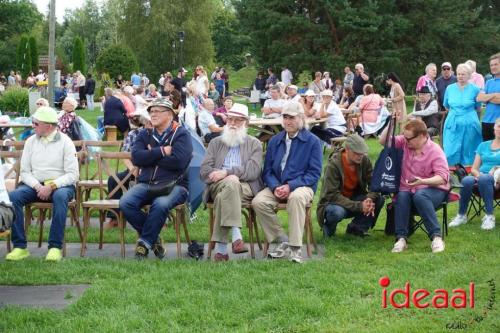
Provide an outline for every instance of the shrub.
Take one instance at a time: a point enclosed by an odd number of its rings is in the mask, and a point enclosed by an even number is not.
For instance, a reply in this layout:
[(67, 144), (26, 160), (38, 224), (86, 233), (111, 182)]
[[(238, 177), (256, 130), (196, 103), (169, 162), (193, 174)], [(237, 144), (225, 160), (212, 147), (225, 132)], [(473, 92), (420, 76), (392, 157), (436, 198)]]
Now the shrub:
[(17, 112), (21, 116), (25, 116), (29, 115), (29, 94), (28, 89), (17, 87), (11, 87), (6, 90), (0, 97), (0, 109), (2, 113), (9, 112)]
[(78, 70), (82, 71), (80, 72), (85, 75), (86, 71), (85, 60), (85, 48), (82, 40), (78, 37), (77, 36), (74, 40), (73, 51), (73, 71), (77, 72)]
[(132, 51), (127, 47), (123, 45), (117, 44), (109, 47), (103, 50), (97, 58), (96, 63), (97, 70), (101, 73), (108, 73), (111, 78), (117, 78), (119, 74), (125, 77), (130, 77), (133, 72), (138, 70), (138, 63), (136, 58)]

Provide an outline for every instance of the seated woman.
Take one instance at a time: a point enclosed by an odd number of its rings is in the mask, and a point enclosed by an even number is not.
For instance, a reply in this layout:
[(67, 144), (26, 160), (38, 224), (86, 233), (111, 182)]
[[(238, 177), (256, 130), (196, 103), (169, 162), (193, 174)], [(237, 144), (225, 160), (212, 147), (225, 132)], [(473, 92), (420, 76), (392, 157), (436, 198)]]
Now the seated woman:
[(218, 126), (224, 126), (226, 122), (228, 109), (229, 111), (233, 105), (233, 99), (229, 96), (224, 99), (224, 103), (221, 107), (216, 109), (212, 114)]
[(220, 105), (220, 95), (218, 91), (216, 89), (214, 82), (210, 82), (209, 87), (208, 94), (208, 98), (212, 99), (217, 107)]
[(304, 109), (304, 113), (306, 117), (314, 117), (316, 113), (319, 109), (320, 103), (316, 103), (315, 100), (315, 94), (313, 90), (308, 89), (305, 93), (303, 98), (300, 101)]
[(192, 81), (187, 84), (186, 89), (186, 103), (185, 107), (181, 109), (178, 117), (181, 124), (193, 133), (197, 133), (197, 123), (196, 119), (201, 109), (201, 105), (197, 96), (196, 86), (196, 82)]
[(119, 98), (115, 97), (113, 89), (109, 88), (105, 88), (104, 116), (103, 123), (104, 126), (117, 126), (118, 130), (126, 135), (129, 129), (129, 123), (128, 119), (126, 115), (127, 112), (122, 102)]
[(375, 93), (373, 85), (367, 83), (363, 88), (364, 95), (359, 102), (359, 110), (361, 114), (361, 126), (363, 135), (368, 135), (376, 133), (385, 125), (385, 121), (387, 117), (387, 109), (384, 107), (385, 103), (383, 99), (380, 95)]
[(148, 91), (147, 98), (156, 98), (160, 97), (159, 92), (158, 94), (157, 88), (154, 84), (150, 84), (148, 87)]
[(438, 135), (440, 130), (440, 119), (438, 111), (438, 104), (436, 100), (432, 98), (431, 92), (427, 86), (423, 86), (418, 93), (418, 98), (414, 105), (413, 112), (407, 117), (413, 118), (417, 117), (422, 119), (426, 123), (428, 134), (432, 136)]
[(355, 100), (354, 93), (352, 89), (352, 87), (348, 86), (349, 87), (345, 87), (343, 92), (342, 97), (339, 104), (339, 107), (346, 109), (348, 109), (354, 101)]
[[(409, 235), (410, 215), (413, 209), (422, 217), (426, 229), (432, 241), (431, 248), (433, 253), (442, 252), (445, 248), (440, 226), (435, 211), (447, 197), (449, 193), (449, 172), (446, 157), (441, 147), (429, 138), (425, 123), (418, 119), (412, 119), (404, 125), (403, 134), (395, 137), (395, 147), (403, 149), (403, 158), (401, 168), (400, 187), (395, 199), (395, 223), (396, 241), (391, 252), (398, 253), (407, 249), (407, 239)], [(387, 133), (387, 127), (381, 135), (380, 141), (383, 145), (386, 140), (392, 140)]]
[(327, 121), (324, 129), (322, 124), (315, 126), (311, 128), (311, 132), (328, 144), (330, 144), (332, 138), (343, 136), (346, 130), (346, 122), (343, 115), (338, 106), (333, 99), (333, 92), (328, 89), (321, 92), (322, 98), (322, 102), (319, 108), (319, 110), (316, 114), (316, 118), (323, 118), (327, 117)]
[[(139, 132), (142, 128), (151, 128), (151, 119), (147, 111), (145, 112), (136, 111), (130, 119), (130, 130), (123, 143), (121, 150), (123, 152), (131, 152), (132, 147)], [(130, 160), (123, 160), (124, 164), (127, 169), (121, 172), (117, 172), (116, 175), (118, 179), (123, 180), (133, 168), (134, 166)], [(111, 212), (107, 212), (108, 221), (104, 228), (107, 229), (118, 227), (118, 220), (116, 219), (116, 215)], [(116, 180), (110, 176), (107, 181), (108, 193), (110, 193), (117, 185)], [(120, 199), (124, 192), (120, 189), (110, 199)], [(137, 174), (133, 174), (135, 175), (129, 179), (123, 184), (128, 188), (130, 181), (134, 181)], [(119, 209), (113, 209), (118, 215), (119, 213)]]
[(462, 179), (462, 187), (460, 191), (459, 211), (457, 216), (450, 222), (449, 227), (455, 227), (467, 223), (467, 217), (466, 215), (469, 202), (473, 193), (473, 187), (477, 184), (480, 195), (484, 203), (486, 213), (482, 220), (481, 230), (492, 230), (495, 226), (495, 216), (493, 213), (493, 201), (495, 190), (494, 172), (500, 167), (500, 118), (496, 118), (494, 129), (495, 139), (483, 142), (477, 147), (475, 159), (471, 171), (471, 175), (467, 176)]
[(63, 133), (69, 136), (73, 141), (78, 140), (82, 140), (81, 135), (79, 129), (75, 129), (74, 124), (73, 124), (77, 117), (75, 111), (78, 106), (78, 102), (72, 97), (66, 97), (62, 103), (62, 107), (63, 115), (59, 118), (58, 123), (59, 130)]

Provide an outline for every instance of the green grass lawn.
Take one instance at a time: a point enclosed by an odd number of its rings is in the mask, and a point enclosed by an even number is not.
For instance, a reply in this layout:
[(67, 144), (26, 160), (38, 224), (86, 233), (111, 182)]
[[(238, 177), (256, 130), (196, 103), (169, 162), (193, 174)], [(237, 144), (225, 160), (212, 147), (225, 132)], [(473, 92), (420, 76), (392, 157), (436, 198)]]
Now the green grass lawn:
[[(488, 279), (499, 283), (500, 273), (497, 251), (500, 247), (500, 228), (487, 232), (480, 230), (480, 219), (450, 231), (445, 239), (446, 251), (439, 254), (431, 254), (429, 241), (423, 232), (419, 231), (410, 238), (408, 251), (400, 254), (389, 253), (394, 241), (392, 237), (384, 235), (385, 213), (383, 209), (370, 238), (361, 239), (345, 234), (346, 220), (338, 226), (337, 235), (327, 240), (323, 240), (313, 209), (314, 236), (325, 248), (325, 257), (298, 265), (286, 261), (244, 260), (218, 264), (206, 261), (178, 260), (138, 262), (132, 259), (111, 258), (107, 259), (67, 258), (58, 264), (46, 263), (40, 258), (31, 258), (19, 263), (0, 262), (0, 284), (16, 285), (63, 284), (91, 283), (91, 287), (79, 300), (64, 311), (10, 307), (0, 308), (0, 332), (189, 332), (426, 332), (449, 332), (448, 324), (467, 324), (467, 332), (500, 332), (499, 304), (494, 302), (492, 310), (485, 309), (492, 296)], [(411, 283), (411, 292), (423, 287), (432, 292), (441, 287), (451, 293), (454, 288), (467, 288), (470, 281), (475, 281), (475, 309), (418, 309), (413, 306), (407, 309), (382, 308), (382, 289), (377, 282), (384, 276), (390, 277), (391, 285), (386, 289), (403, 288), (406, 281)], [(208, 218), (206, 210), (198, 209), (196, 220), (188, 226), (191, 238), (204, 242), (208, 241)], [(370, 159), (374, 162), (381, 148), (375, 139), (369, 139)], [(99, 111), (92, 112), (82, 111), (78, 114), (94, 124)], [(113, 231), (104, 233), (106, 242), (118, 242), (118, 232)], [(163, 238), (171, 243), (175, 239), (172, 227), (163, 232)], [(68, 228), (67, 241), (78, 241), (74, 228)], [(450, 219), (456, 214), (457, 204), (451, 203), (448, 210)], [(91, 242), (97, 242), (97, 231), (93, 229), (89, 238)], [(135, 233), (127, 232), (127, 242), (135, 242)], [(286, 213), (280, 212), (281, 221), (286, 225)], [(35, 240), (37, 234), (33, 230), (29, 237)], [(500, 210), (496, 210), (496, 218), (500, 222)], [(318, 200), (319, 188), (314, 203)]]

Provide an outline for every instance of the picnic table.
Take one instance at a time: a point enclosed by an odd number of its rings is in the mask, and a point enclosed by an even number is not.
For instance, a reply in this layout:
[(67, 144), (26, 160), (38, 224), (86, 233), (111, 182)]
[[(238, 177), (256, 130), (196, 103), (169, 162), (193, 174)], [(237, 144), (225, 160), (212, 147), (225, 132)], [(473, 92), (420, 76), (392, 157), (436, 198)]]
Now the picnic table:
[[(278, 117), (276, 118), (254, 118), (249, 120), (249, 127), (258, 131), (258, 132), (267, 134), (274, 135), (278, 133), (282, 130), (282, 117)], [(309, 125), (313, 125), (327, 122), (327, 118), (313, 118), (307, 117), (305, 122)]]
[(18, 132), (14, 135), (20, 134), (18, 133), (23, 132), (28, 129), (31, 129), (32, 127), (31, 119), (27, 118), (27, 120), (22, 122), (15, 121), (11, 120), (8, 122), (4, 122), (0, 123), (0, 140), (2, 140), (5, 134), (8, 131), (9, 127)]

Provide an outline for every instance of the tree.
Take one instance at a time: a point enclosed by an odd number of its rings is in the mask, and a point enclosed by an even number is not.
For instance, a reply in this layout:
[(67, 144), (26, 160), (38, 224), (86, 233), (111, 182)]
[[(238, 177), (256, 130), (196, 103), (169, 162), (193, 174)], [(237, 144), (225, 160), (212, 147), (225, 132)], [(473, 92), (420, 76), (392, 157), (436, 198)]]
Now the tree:
[(96, 65), (97, 69), (100, 73), (107, 73), (112, 78), (117, 78), (119, 74), (125, 77), (129, 77), (134, 71), (138, 71), (138, 63), (136, 57), (130, 49), (124, 45), (118, 44), (109, 47), (103, 50), (100, 54), (97, 59)]
[(32, 71), (37, 71), (37, 70), (39, 67), (39, 60), (38, 47), (36, 39), (34, 36), (30, 36), (29, 41), (30, 48), (31, 64)]
[(237, 70), (245, 65), (245, 60), (244, 55), (249, 51), (251, 43), (250, 37), (242, 31), (239, 20), (236, 17), (234, 12), (226, 7), (221, 7), (213, 21), (211, 29), (212, 31), (212, 39), (215, 50), (216, 60), (218, 64), (230, 65), (233, 68)]
[(83, 73), (85, 73), (86, 66), (85, 65), (85, 50), (84, 45), (82, 41), (79, 37), (74, 38), (73, 53), (73, 58), (72, 56), (73, 64), (73, 71), (75, 71), (79, 70)]
[[(241, 27), (250, 36), (252, 52), (261, 65), (278, 67), (286, 64), (295, 72), (318, 70), (328, 70), (336, 77), (342, 78), (342, 68), (347, 65), (352, 66), (359, 62), (363, 63), (373, 79), (385, 72), (396, 71), (409, 88), (414, 88), (417, 77), (422, 74), (427, 63), (450, 61), (455, 64), (469, 58), (475, 59), (480, 65), (479, 69), (486, 72), (488, 56), (496, 52), (500, 41), (500, 23), (498, 15), (493, 15), (492, 6), (480, 6), (481, 1), (473, 0), (420, 0), (408, 1), (386, 0), (303, 0), (291, 1), (269, 0), (233, 0)], [(442, 15), (445, 7), (447, 15)]]
[(16, 62), (16, 69), (21, 71), (23, 77), (26, 77), (31, 71), (31, 57), (30, 46), (28, 37), (23, 35), (20, 40), (17, 51)]

